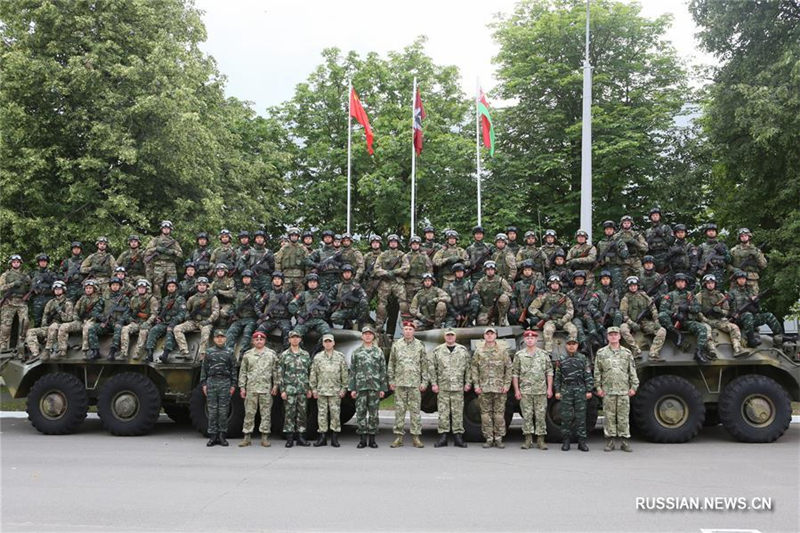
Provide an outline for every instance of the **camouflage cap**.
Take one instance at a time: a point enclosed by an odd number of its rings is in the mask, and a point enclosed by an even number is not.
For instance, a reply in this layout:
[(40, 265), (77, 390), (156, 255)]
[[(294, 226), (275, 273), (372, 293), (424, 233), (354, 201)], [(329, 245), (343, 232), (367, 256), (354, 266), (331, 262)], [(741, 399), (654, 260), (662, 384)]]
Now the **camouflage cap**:
[(620, 328), (615, 326), (614, 326), (607, 328), (606, 333), (607, 331), (607, 334), (615, 333), (618, 334), (620, 333)]
[(226, 331), (223, 329), (219, 328), (214, 330), (213, 335), (215, 337), (221, 337), (219, 336), (225, 337), (226, 335)]
[(572, 337), (567, 339), (566, 344), (579, 344), (577, 338), (572, 338)]
[(444, 336), (451, 335), (456, 335), (456, 332), (454, 328), (450, 327), (449, 327), (444, 330)]
[(323, 342), (330, 341), (334, 341), (334, 337), (332, 334), (328, 333), (329, 334), (324, 334), (321, 339)]
[(289, 332), (288, 337), (298, 337), (302, 338), (302, 336), (299, 331), (295, 330), (293, 330)]
[(486, 328), (485, 327), (484, 334), (492, 332), (492, 333), (497, 334), (497, 331), (495, 327), (491, 326)]
[(362, 334), (367, 333), (372, 333), (373, 335), (376, 333), (374, 328), (370, 325), (364, 325), (361, 330)]

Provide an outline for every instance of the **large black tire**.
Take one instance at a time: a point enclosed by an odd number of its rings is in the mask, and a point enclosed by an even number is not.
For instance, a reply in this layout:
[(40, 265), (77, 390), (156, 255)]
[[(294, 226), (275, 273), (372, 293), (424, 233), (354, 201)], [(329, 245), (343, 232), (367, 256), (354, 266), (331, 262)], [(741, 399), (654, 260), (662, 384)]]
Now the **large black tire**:
[[(549, 442), (561, 442), (562, 438), (561, 433), (560, 400), (551, 399), (548, 402), (546, 413), (546, 426), (547, 430), (546, 439)], [(598, 414), (598, 401), (596, 397), (587, 400), (586, 413), (586, 427), (587, 435), (591, 434), (597, 424)], [(576, 443), (577, 437), (573, 435), (571, 440)]]
[(483, 440), (481, 425), (480, 409), (477, 395), (471, 391), (465, 394), (465, 398), (463, 420), (465, 431), (464, 436), (465, 440), (472, 442), (479, 442)]
[(151, 431), (157, 421), (161, 408), (161, 400), (159, 390), (152, 381), (144, 374), (132, 372), (125, 372), (112, 376), (102, 387), (98, 396), (97, 410), (103, 425), (110, 433), (120, 436), (134, 436), (147, 434)]
[[(208, 415), (207, 411), (206, 398), (202, 391), (202, 387), (199, 383), (192, 392), (190, 399), (189, 409), (192, 426), (203, 435), (207, 435), (208, 425)], [(240, 396), (238, 388), (234, 391), (230, 404), (231, 408), (229, 414), (227, 435), (236, 437), (241, 435), (244, 418), (244, 403)]]
[(88, 410), (88, 395), (82, 382), (71, 374), (59, 372), (46, 374), (36, 381), (28, 394), (26, 406), (29, 419), (34, 427), (43, 434), (59, 435), (73, 433), (80, 425), (86, 417)]
[(184, 404), (166, 403), (162, 405), (165, 412), (169, 418), (178, 425), (191, 425), (191, 419), (188, 405)]
[(342, 427), (353, 418), (355, 414), (356, 408), (354, 399), (350, 398), (349, 395), (342, 399), (340, 416), (340, 420)]
[(648, 380), (639, 389), (632, 402), (632, 408), (637, 427), (648, 441), (663, 443), (679, 443), (686, 442), (694, 438), (703, 426), (705, 418), (705, 406), (700, 392), (688, 381), (682, 377), (671, 375), (661, 375)]
[(775, 441), (787, 430), (791, 422), (792, 413), (790, 396), (774, 379), (760, 375), (745, 375), (732, 380), (721, 392), (718, 407), (719, 417), (726, 430), (737, 440), (743, 442), (765, 443)]

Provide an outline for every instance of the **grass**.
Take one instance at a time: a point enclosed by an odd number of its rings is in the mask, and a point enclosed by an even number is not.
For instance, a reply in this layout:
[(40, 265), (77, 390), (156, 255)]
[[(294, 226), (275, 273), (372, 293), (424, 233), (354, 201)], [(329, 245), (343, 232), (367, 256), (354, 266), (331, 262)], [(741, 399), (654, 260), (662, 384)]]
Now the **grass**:
[(379, 407), (380, 410), (394, 410), (395, 406), (395, 397), (396, 396), (392, 395), (387, 398), (381, 400)]
[(26, 407), (26, 398), (12, 399), (6, 386), (2, 385), (0, 388), (0, 410), (5, 411), (25, 411)]

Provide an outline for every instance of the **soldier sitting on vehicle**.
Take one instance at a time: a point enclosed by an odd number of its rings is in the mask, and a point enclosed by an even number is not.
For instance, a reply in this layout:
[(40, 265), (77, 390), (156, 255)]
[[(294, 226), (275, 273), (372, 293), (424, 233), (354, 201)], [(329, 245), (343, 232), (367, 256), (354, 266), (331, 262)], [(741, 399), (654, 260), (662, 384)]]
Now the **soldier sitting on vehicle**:
[(496, 276), (497, 269), (494, 261), (487, 261), (483, 267), (484, 275), (476, 284), (473, 293), (477, 298), (480, 306), (476, 322), (478, 326), (493, 325), (508, 326), (508, 310), (510, 306), (510, 296), (512, 292), (510, 284), (503, 278)]
[(255, 310), (258, 316), (257, 330), (269, 335), (276, 327), (280, 330), (284, 348), (289, 346), (288, 339), (292, 327), (291, 322), (291, 314), (288, 307), (293, 297), (291, 290), (284, 282), (284, 276), (282, 272), (277, 271), (272, 273), (271, 289), (264, 293), (255, 305)]
[(761, 340), (758, 328), (763, 325), (768, 325), (773, 335), (773, 346), (781, 347), (783, 342), (783, 327), (772, 312), (761, 311), (759, 304), (761, 297), (767, 292), (757, 293), (753, 286), (749, 284), (749, 278), (746, 272), (740, 270), (734, 273), (735, 285), (730, 291), (730, 297), (734, 310), (730, 318), (738, 324), (747, 341), (748, 347), (755, 347), (761, 345)]
[(649, 361), (654, 362), (664, 361), (660, 356), (660, 352), (666, 337), (666, 329), (661, 326), (658, 321), (658, 313), (655, 303), (647, 294), (640, 290), (638, 285), (639, 279), (634, 276), (626, 278), (627, 291), (620, 302), (620, 312), (622, 316), (622, 323), (620, 327), (621, 336), (631, 348), (634, 356), (639, 359), (642, 351), (631, 332), (641, 331), (648, 335), (654, 335), (649, 351)]
[(341, 325), (345, 329), (351, 328), (354, 321), (359, 329), (365, 324), (368, 318), (368, 306), (366, 294), (360, 284), (354, 280), (355, 267), (349, 264), (344, 264), (341, 270), (341, 282), (332, 287), (328, 294), (328, 299), (332, 302), (331, 323), (335, 325)]
[(186, 303), (185, 299), (178, 290), (178, 283), (176, 278), (167, 278), (166, 283), (166, 294), (161, 300), (155, 323), (148, 332), (146, 344), (146, 357), (145, 362), (153, 362), (156, 342), (165, 335), (165, 340), (160, 362), (167, 363), (169, 355), (175, 348), (176, 344), (174, 334), (174, 328), (186, 319)]
[[(73, 305), (66, 295), (66, 283), (57, 279), (52, 286), (54, 297), (48, 301), (44, 308), (40, 327), (28, 329), (26, 343), (31, 355), (31, 359), (40, 358), (41, 361), (46, 361), (51, 358), (56, 359), (60, 358), (64, 352), (58, 347), (57, 339), (60, 326), (71, 321), (73, 316)], [(46, 338), (45, 347), (40, 354), (39, 339)]]
[(452, 300), (447, 292), (435, 286), (435, 280), (433, 274), (425, 272), (422, 276), (422, 288), (413, 296), (410, 307), (410, 313), (416, 325), (418, 330), (437, 328), (441, 327), (446, 317), (447, 311), (447, 304)]
[(574, 308), (572, 302), (566, 293), (561, 292), (561, 279), (557, 276), (551, 276), (548, 283), (549, 290), (536, 298), (531, 304), (528, 309), (529, 314), (540, 319), (535, 328), (542, 330), (545, 343), (545, 351), (553, 352), (554, 344), (553, 337), (557, 328), (561, 328), (567, 332), (569, 338), (577, 338), (577, 329), (571, 321), (574, 316)]
[(676, 336), (675, 345), (681, 349), (683, 342), (683, 332), (689, 332), (697, 336), (697, 346), (695, 354), (695, 360), (702, 364), (709, 362), (708, 336), (711, 334), (710, 327), (696, 320), (696, 316), (699, 311), (699, 306), (695, 300), (693, 294), (687, 289), (688, 275), (679, 272), (675, 277), (675, 289), (666, 295), (662, 300), (659, 312), (659, 321), (662, 327)]
[[(729, 320), (730, 312), (729, 296), (724, 295), (721, 291), (716, 290), (717, 281), (712, 274), (706, 274), (702, 281), (703, 289), (695, 294), (694, 300), (699, 304), (698, 319), (703, 323), (708, 325), (711, 329), (715, 329), (729, 334), (734, 355), (743, 355), (741, 343), (741, 333), (738, 326)], [(708, 341), (711, 354), (717, 353), (717, 347), (712, 333), (709, 332)]]
[(447, 310), (446, 327), (470, 327), (478, 313), (479, 307), (479, 301), (474, 295), (474, 287), (471, 280), (465, 276), (466, 272), (465, 266), (461, 263), (456, 263), (451, 268), (454, 278), (450, 283), (445, 290), (450, 297), (450, 301), (447, 305)]
[(529, 325), (530, 321), (527, 310), (533, 300), (546, 289), (540, 277), (535, 274), (533, 261), (529, 260), (525, 260), (520, 263), (521, 273), (518, 281), (514, 284), (510, 307), (508, 315), (510, 323), (514, 325), (518, 324)]
[(331, 332), (326, 320), (331, 304), (325, 292), (320, 289), (318, 274), (307, 274), (306, 279), (306, 290), (302, 292), (290, 302), (288, 308), (290, 313), (295, 316), (297, 323), (295, 330), (303, 336), (310, 331), (316, 331), (320, 337)]
[(241, 274), (241, 282), (242, 286), (236, 293), (233, 303), (228, 328), (226, 332), (226, 348), (232, 351), (239, 341), (239, 358), (251, 347), (252, 335), (257, 326), (257, 317), (255, 307), (260, 297), (259, 291), (253, 284), (253, 272), (247, 268)]

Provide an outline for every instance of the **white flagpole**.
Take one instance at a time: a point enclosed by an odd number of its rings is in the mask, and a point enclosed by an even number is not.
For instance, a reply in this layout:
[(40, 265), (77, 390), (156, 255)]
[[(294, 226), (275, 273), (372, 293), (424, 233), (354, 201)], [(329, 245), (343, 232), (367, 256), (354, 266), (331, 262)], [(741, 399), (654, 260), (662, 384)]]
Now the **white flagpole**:
[(590, 0), (586, 1), (585, 57), (583, 69), (583, 100), (582, 123), (582, 144), (581, 177), (580, 222), (580, 227), (588, 233), (590, 242), (592, 234), (592, 124), (591, 106), (592, 100), (592, 69), (589, 59), (590, 29)]
[(480, 95), (480, 87), (479, 78), (476, 76), (476, 95), (475, 102), (476, 124), (476, 168), (477, 196), (477, 225), (482, 225), (481, 206), (481, 169), (480, 146), (480, 120), (478, 106)]
[(350, 80), (348, 84), (348, 132), (347, 155), (347, 210), (346, 223), (347, 233), (351, 233), (351, 136), (351, 127), (352, 117), (351, 112), (352, 90), (352, 80)]
[(415, 236), (415, 157), (416, 155), (414, 143), (415, 127), (415, 111), (417, 87), (417, 80), (414, 76), (412, 98), (412, 138), (411, 149), (412, 157), (411, 180), (411, 207), (410, 222), (411, 220), (410, 236)]

